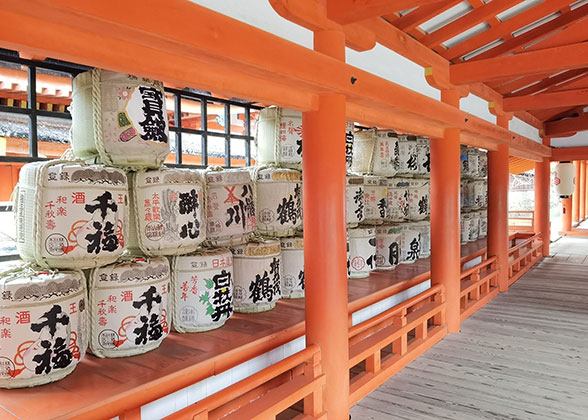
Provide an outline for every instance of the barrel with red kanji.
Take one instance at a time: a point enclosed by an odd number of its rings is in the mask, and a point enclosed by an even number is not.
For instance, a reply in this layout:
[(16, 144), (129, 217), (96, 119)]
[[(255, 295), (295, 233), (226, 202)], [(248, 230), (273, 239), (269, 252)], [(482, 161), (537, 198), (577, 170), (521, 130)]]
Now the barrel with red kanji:
[(21, 170), (19, 183), (15, 192), (15, 201), (17, 244), (18, 251), (23, 259), (37, 264), (43, 267), (60, 268), (89, 268), (114, 262), (124, 252), (126, 243), (128, 214), (127, 199), (127, 178), (124, 172), (120, 169), (95, 165), (86, 165), (60, 160), (27, 163)]
[(267, 311), (273, 309), (282, 295), (281, 290), (282, 264), (280, 242), (276, 240), (265, 240), (236, 246), (230, 248), (233, 255), (234, 289), (234, 312), (253, 313)]
[(302, 237), (288, 237), (280, 239), (282, 262), (283, 266), (282, 275), (282, 298), (302, 298), (305, 294), (304, 250), (304, 242)]
[(173, 168), (162, 168), (158, 170), (143, 171), (131, 173), (129, 177), (131, 204), (130, 209), (131, 223), (129, 231), (128, 249), (139, 250), (144, 254), (150, 256), (161, 255), (175, 255), (187, 253), (194, 251), (200, 243), (204, 241), (206, 234), (206, 229), (203, 216), (205, 214), (204, 205), (202, 179), (200, 174), (192, 170)]
[(290, 110), (272, 106), (261, 110), (256, 124), (256, 139), (258, 154), (258, 163), (262, 165), (275, 163), (281, 166), (287, 166), (299, 168), (302, 162), (302, 144), (303, 136), (302, 115), (300, 111)]
[(198, 250), (188, 255), (177, 256), (173, 258), (172, 269), (172, 326), (175, 331), (185, 333), (207, 331), (221, 327), (233, 315), (233, 277), (232, 254), (228, 249), (224, 248)]
[(78, 74), (74, 79), (71, 111), (72, 115), (72, 146), (74, 154), (83, 159), (97, 160), (105, 164), (134, 169), (160, 167), (170, 152), (170, 143), (165, 95), (163, 83), (145, 78), (99, 69)]
[(364, 176), (365, 202), (365, 222), (371, 224), (379, 224), (384, 222), (388, 216), (388, 179), (384, 177), (374, 176)]
[(125, 357), (144, 353), (157, 348), (169, 333), (171, 319), (168, 310), (168, 301), (170, 293), (170, 269), (168, 260), (164, 257), (156, 257), (151, 259), (130, 257), (113, 264), (92, 270), (89, 277), (90, 351), (98, 357)]
[(256, 213), (251, 176), (248, 170), (228, 170), (216, 171), (207, 171), (205, 175), (206, 185), (206, 218), (207, 228), (206, 232), (207, 242), (215, 246), (241, 244), (248, 241), (256, 228)]
[(350, 278), (364, 278), (369, 276), (372, 271), (376, 269), (376, 232), (374, 227), (356, 227), (358, 228), (348, 229), (349, 243)]
[(0, 388), (15, 388), (36, 386), (59, 380), (71, 373), (84, 356), (87, 346), (87, 321), (88, 311), (86, 297), (86, 279), (80, 270), (62, 271), (51, 271), (24, 265), (0, 274)]
[(380, 176), (394, 176), (397, 172), (399, 168), (399, 149), (398, 134), (391, 130), (378, 130), (374, 128), (368, 130), (358, 131), (355, 135), (353, 150), (353, 157), (351, 171), (366, 174), (372, 174)]

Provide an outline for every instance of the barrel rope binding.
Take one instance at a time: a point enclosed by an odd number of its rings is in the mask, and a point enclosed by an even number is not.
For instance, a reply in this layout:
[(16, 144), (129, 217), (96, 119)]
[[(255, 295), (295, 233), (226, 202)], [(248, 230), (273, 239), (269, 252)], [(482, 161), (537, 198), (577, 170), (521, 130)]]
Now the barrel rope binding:
[(103, 133), (102, 116), (102, 102), (101, 83), (102, 69), (96, 68), (91, 71), (92, 106), (92, 111), (94, 134), (94, 144), (102, 161), (109, 166), (114, 166), (111, 157), (107, 152)]

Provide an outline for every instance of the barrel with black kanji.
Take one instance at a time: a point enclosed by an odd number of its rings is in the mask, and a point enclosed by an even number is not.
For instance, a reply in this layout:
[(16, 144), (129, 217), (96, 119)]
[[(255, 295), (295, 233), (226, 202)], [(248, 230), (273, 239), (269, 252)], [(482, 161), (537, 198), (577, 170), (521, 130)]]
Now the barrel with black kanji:
[(87, 348), (87, 319), (88, 313), (86, 293), (86, 279), (80, 270), (62, 271), (53, 271), (22, 265), (17, 268), (0, 274), (0, 388), (10, 388), (31, 387), (59, 380), (71, 373), (83, 358)]
[(389, 221), (396, 222), (402, 222), (408, 219), (409, 215), (410, 181), (412, 180), (405, 178), (388, 178), (387, 187), (387, 202), (388, 206), (387, 217)]
[(420, 253), (419, 258), (426, 258), (430, 257), (431, 253), (431, 233), (430, 222), (428, 219), (419, 221), (413, 223), (413, 225), (420, 235)]
[(470, 236), (472, 227), (472, 223), (471, 216), (469, 212), (468, 213), (462, 212), (460, 220), (460, 244), (468, 244)]
[(420, 258), (421, 254), (421, 236), (419, 231), (414, 222), (402, 223), (401, 253), (400, 262), (402, 264), (412, 264)]
[(350, 278), (364, 278), (369, 276), (371, 272), (375, 270), (376, 266), (376, 232), (374, 227), (356, 227), (358, 228), (348, 229), (349, 243)]
[(428, 217), (430, 213), (430, 193), (429, 180), (425, 179), (410, 179), (409, 182), (408, 193), (409, 191), (408, 200), (408, 219), (415, 221), (422, 220)]
[(145, 78), (99, 69), (78, 74), (74, 79), (71, 111), (72, 115), (72, 126), (71, 141), (74, 155), (86, 160), (97, 160), (102, 163), (131, 169), (156, 168), (162, 165), (170, 151), (170, 143), (165, 93), (161, 82)]
[(351, 227), (357, 225), (365, 220), (365, 199), (364, 180), (363, 176), (347, 175), (346, 180), (346, 216), (347, 224)]
[(303, 141), (302, 112), (272, 106), (262, 109), (259, 114), (256, 126), (257, 160), (260, 165), (271, 164), (276, 164), (282, 166), (300, 168), (302, 163), (302, 139)]
[(479, 239), (480, 227), (480, 212), (476, 211), (472, 211), (474, 212), (470, 212), (470, 229), (469, 233), (468, 242), (473, 242)]
[(430, 141), (428, 138), (421, 136), (417, 136), (417, 150), (418, 160), (417, 175), (422, 177), (429, 178), (431, 169), (430, 166)]
[(19, 183), (15, 192), (17, 247), (22, 258), (43, 267), (60, 268), (89, 268), (115, 262), (125, 249), (128, 216), (127, 179), (125, 172), (120, 169), (98, 165), (87, 165), (59, 160), (28, 163), (21, 169)]
[(300, 171), (284, 168), (265, 168), (254, 171), (255, 177), (255, 188), (257, 221), (256, 230), (258, 234), (274, 237), (292, 236), (302, 225), (302, 183)]
[(282, 262), (283, 266), (282, 275), (282, 298), (302, 298), (305, 294), (304, 250), (304, 242), (302, 237), (288, 237), (280, 239)]
[(479, 215), (480, 213), (480, 223), (479, 234), (479, 238), (485, 238), (487, 235), (488, 220), (487, 219), (487, 210), (483, 209), (484, 210), (480, 210)]
[(215, 246), (240, 244), (245, 243), (249, 240), (256, 228), (256, 212), (251, 175), (248, 170), (224, 170), (220, 171), (209, 171), (205, 173), (206, 187), (206, 217), (207, 229), (206, 234), (207, 242)]
[(202, 179), (200, 174), (192, 170), (172, 168), (164, 168), (157, 170), (153, 170), (131, 173), (129, 177), (131, 203), (130, 210), (131, 226), (129, 230), (128, 248), (150, 256), (163, 255), (176, 255), (192, 252), (204, 241), (206, 234), (203, 215), (205, 214), (204, 205)]
[(170, 293), (170, 267), (166, 257), (156, 257), (151, 259), (129, 257), (119, 262), (92, 270), (89, 277), (90, 349), (93, 354), (99, 357), (123, 357), (141, 354), (157, 348), (169, 333), (171, 320), (168, 310), (168, 301)]
[(417, 137), (413, 135), (408, 135), (399, 135), (399, 165), (398, 174), (404, 176), (413, 176), (419, 174), (419, 148), (417, 142)]
[(355, 136), (353, 152), (352, 171), (357, 173), (370, 174), (389, 177), (395, 175), (399, 168), (399, 145), (397, 133), (391, 130), (378, 130), (374, 128), (368, 130), (358, 131)]
[(231, 252), (225, 248), (212, 248), (197, 251), (188, 255), (177, 256), (173, 258), (172, 269), (172, 326), (175, 331), (183, 333), (207, 331), (221, 327), (233, 315), (233, 269)]
[(402, 230), (400, 225), (393, 225), (388, 224), (384, 225), (376, 226), (376, 270), (393, 270), (400, 262), (400, 255), (402, 244)]
[(369, 224), (379, 224), (384, 222), (388, 216), (388, 179), (384, 177), (374, 176), (364, 176), (365, 202), (365, 222)]
[(233, 255), (234, 293), (234, 312), (253, 313), (267, 311), (273, 309), (282, 295), (281, 290), (282, 264), (280, 242), (276, 240), (265, 240), (263, 241), (234, 246), (230, 248)]

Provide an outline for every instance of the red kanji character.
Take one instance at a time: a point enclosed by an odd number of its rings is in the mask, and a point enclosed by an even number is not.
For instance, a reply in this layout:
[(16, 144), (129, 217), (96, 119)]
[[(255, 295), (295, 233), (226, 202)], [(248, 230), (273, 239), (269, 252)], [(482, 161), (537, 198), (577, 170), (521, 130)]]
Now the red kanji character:
[(178, 196), (176, 192), (174, 191), (169, 191), (168, 196), (169, 201), (176, 201), (178, 200)]
[(0, 330), (0, 338), (12, 338), (11, 334), (11, 330), (6, 328), (4, 328)]
[(153, 220), (156, 221), (160, 221), (161, 219), (161, 215), (159, 214), (153, 214)]
[(112, 305), (111, 304), (108, 308), (108, 313), (111, 314), (115, 314), (117, 313), (117, 309), (116, 306)]
[(58, 204), (66, 204), (67, 202), (67, 197), (63, 196), (58, 196), (57, 201)]
[(99, 325), (102, 326), (106, 326), (107, 324), (107, 319), (104, 317), (100, 317), (98, 321)]
[(121, 294), (121, 300), (122, 302), (129, 301), (133, 301), (133, 291), (131, 290), (127, 291), (122, 291)]
[(47, 210), (45, 216), (47, 219), (54, 218), (55, 216), (55, 211), (53, 210)]
[(187, 296), (186, 292), (182, 292), (181, 299), (185, 301), (187, 300)]
[(150, 201), (149, 199), (145, 199), (144, 202), (144, 207), (150, 207), (151, 205)]
[(55, 221), (50, 219), (46, 221), (46, 228), (49, 230), (54, 230), (56, 227)]
[(54, 208), (56, 206), (52, 203), (54, 202), (51, 200), (46, 203), (45, 207), (50, 210)]
[(118, 196), (118, 204), (124, 204), (124, 195), (121, 193), (119, 193)]
[(167, 286), (165, 283), (162, 287), (162, 295), (167, 293)]
[(57, 216), (67, 216), (67, 209), (63, 207), (59, 207), (57, 211)]
[(152, 217), (151, 213), (146, 213), (145, 216), (145, 221), (150, 222), (153, 220)]
[(106, 300), (110, 303), (112, 303), (117, 301), (117, 297), (113, 295), (109, 295), (108, 299)]
[(0, 325), (9, 325), (11, 324), (11, 320), (10, 317), (3, 316), (1, 317), (0, 318)]
[(101, 316), (105, 316), (106, 314), (106, 309), (101, 308), (99, 309), (98, 310), (98, 315)]
[(105, 307), (106, 305), (105, 301), (104, 300), (100, 300), (100, 302), (98, 304), (99, 307)]
[(188, 286), (187, 281), (185, 281), (182, 283), (181, 290), (183, 290), (185, 293), (188, 289)]
[(70, 302), (70, 314), (74, 314), (77, 313), (76, 302), (72, 302), (71, 304)]
[(213, 268), (218, 268), (220, 265), (220, 263), (219, 259), (213, 259), (212, 264)]
[(85, 204), (85, 192), (76, 192), (72, 193), (72, 203), (75, 204)]
[(227, 190), (228, 194), (227, 200), (226, 198), (224, 201), (224, 203), (230, 203), (232, 204), (236, 202), (239, 202), (239, 199), (234, 195), (234, 191), (236, 187), (236, 186), (229, 187), (225, 186), (224, 188)]
[(16, 324), (29, 324), (31, 320), (30, 317), (30, 311), (19, 311), (17, 312), (16, 313)]
[(152, 213), (155, 214), (159, 214), (160, 212), (160, 207), (156, 206), (152, 207)]

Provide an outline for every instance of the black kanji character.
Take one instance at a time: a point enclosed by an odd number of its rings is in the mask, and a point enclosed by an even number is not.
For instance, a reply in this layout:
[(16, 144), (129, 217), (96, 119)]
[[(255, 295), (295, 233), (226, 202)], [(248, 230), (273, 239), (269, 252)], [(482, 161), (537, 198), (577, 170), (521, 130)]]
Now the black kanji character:
[(298, 214), (297, 210), (295, 207), (295, 203), (293, 198), (290, 194), (288, 201), (285, 197), (282, 200), (281, 204), (279, 204), (277, 208), (278, 220), (282, 226), (284, 223), (291, 222), (296, 225)]
[(163, 328), (159, 321), (159, 317), (156, 313), (152, 313), (151, 316), (149, 323), (149, 329), (148, 333), (149, 341), (156, 341), (162, 337), (163, 335)]
[(214, 289), (215, 291), (212, 301), (214, 305), (214, 311), (211, 315), (212, 320), (216, 322), (224, 315), (228, 318), (230, 317), (233, 311), (231, 291), (231, 273), (223, 269), (220, 274), (213, 276)]
[(385, 218), (386, 217), (387, 207), (387, 199), (385, 198), (381, 198), (378, 203), (377, 206), (379, 210), (379, 213), (381, 218)]
[(299, 282), (298, 285), (303, 291), (305, 288), (305, 274), (304, 270), (300, 270), (299, 272), (298, 279)]
[[(153, 306), (153, 302), (158, 303), (162, 303), (162, 298), (160, 294), (156, 290), (156, 286), (151, 286), (145, 293), (140, 296), (144, 299), (133, 302), (132, 307), (139, 309), (146, 304), (147, 310), (150, 314)], [(143, 321), (147, 323), (147, 320)]]
[(423, 165), (427, 172), (430, 172), (430, 152), (427, 152), (426, 155), (426, 160)]
[(424, 195), (425, 196), (422, 196), (418, 203), (418, 208), (419, 214), (427, 214), (428, 212), (429, 203), (428, 202), (428, 196)]
[(72, 361), (72, 354), (70, 350), (66, 346), (66, 341), (63, 337), (58, 337), (55, 341), (54, 345), (53, 350), (54, 355), (52, 359), (54, 369), (62, 369), (70, 365)]
[(192, 240), (198, 237), (200, 232), (199, 231), (200, 223), (198, 220), (194, 220), (194, 222), (191, 221), (185, 224), (181, 227), (180, 234), (180, 238), (184, 239), (189, 236)]
[(118, 238), (114, 232), (114, 226), (111, 222), (107, 221), (105, 225), (104, 224), (103, 238), (101, 242), (103, 250), (110, 252), (114, 252), (118, 248), (119, 244)]
[(265, 299), (269, 301), (273, 298), (273, 292), (269, 286), (270, 279), (266, 270), (262, 275), (256, 274), (255, 280), (250, 284), (249, 289), (251, 293), (249, 298), (252, 299), (253, 303), (256, 303)]
[(357, 207), (354, 212), (359, 220), (362, 220), (363, 218), (364, 202), (363, 197), (364, 199), (364, 192), (362, 188), (359, 188), (355, 194), (353, 198), (354, 202), (357, 206)]
[(399, 264), (399, 244), (396, 242), (394, 242), (389, 245), (389, 261), (390, 265), (394, 266)]
[(48, 327), (51, 337), (55, 337), (54, 336), (57, 330), (57, 324), (61, 324), (65, 326), (69, 325), (69, 319), (68, 315), (64, 314), (60, 305), (54, 305), (50, 310), (43, 314), (40, 318), (46, 320), (38, 323), (31, 324), (30, 329), (35, 332), (41, 332), (44, 327)]
[(109, 209), (116, 213), (118, 206), (112, 199), (112, 194), (106, 190), (104, 193), (91, 201), (99, 203), (94, 205), (86, 204), (84, 208), (87, 213), (93, 214), (96, 210), (100, 210), (102, 219), (105, 219)]
[(198, 195), (195, 189), (191, 189), (190, 193), (179, 193), (179, 213), (184, 214), (195, 213), (199, 206), (198, 199)]
[(407, 168), (410, 170), (417, 170), (418, 166), (418, 155), (416, 154), (411, 154), (407, 162)]
[(145, 119), (139, 123), (143, 129), (145, 134), (141, 135), (142, 140), (150, 140), (167, 143), (168, 138), (165, 132), (166, 125), (165, 124), (163, 105), (163, 97), (162, 92), (157, 89), (151, 87), (139, 86), (139, 91), (141, 94), (143, 102), (142, 110), (143, 110)]
[(99, 253), (101, 249), (100, 244), (102, 236), (102, 225), (99, 221), (94, 221), (92, 225), (96, 230), (95, 233), (89, 233), (84, 237), (89, 242), (87, 246), (87, 252), (90, 253), (94, 252), (95, 254)]
[(35, 355), (32, 360), (38, 364), (35, 368), (35, 374), (39, 375), (44, 373), (48, 374), (51, 370), (51, 356), (52, 352), (51, 347), (51, 342), (47, 340), (42, 340), (40, 344), (45, 349), (43, 353)]
[(142, 345), (147, 343), (147, 339), (148, 327), (147, 323), (148, 319), (147, 316), (143, 315), (139, 318), (142, 323), (142, 325), (134, 329), (133, 331), (137, 336), (135, 339), (135, 345)]
[(413, 238), (413, 239), (410, 244), (410, 248), (408, 252), (407, 253), (407, 259), (410, 260), (415, 260), (419, 258), (420, 252), (420, 234), (418, 238)]

